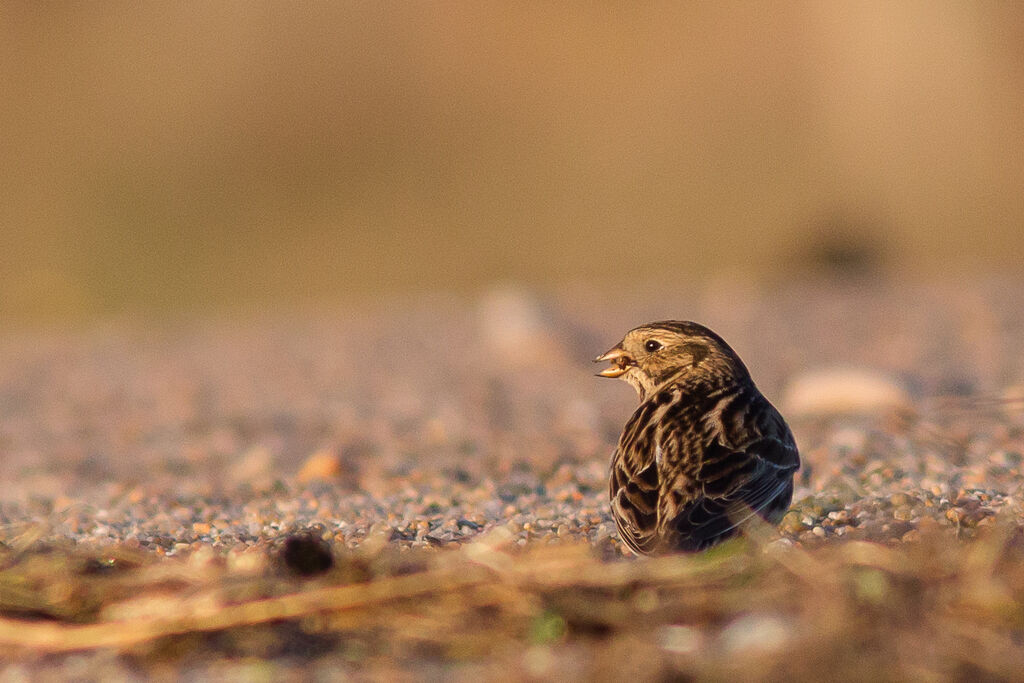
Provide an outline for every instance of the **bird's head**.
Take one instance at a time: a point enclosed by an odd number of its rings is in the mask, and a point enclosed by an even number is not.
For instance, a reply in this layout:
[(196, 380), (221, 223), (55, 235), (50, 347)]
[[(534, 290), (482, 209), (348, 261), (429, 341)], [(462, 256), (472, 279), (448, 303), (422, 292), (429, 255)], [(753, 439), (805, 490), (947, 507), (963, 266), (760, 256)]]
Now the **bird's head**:
[(741, 360), (721, 337), (700, 324), (684, 321), (661, 321), (640, 326), (628, 332), (621, 342), (597, 358), (594, 362), (610, 362), (610, 366), (597, 374), (602, 377), (620, 378), (632, 385), (643, 401), (654, 388), (674, 377), (684, 381), (688, 378), (712, 380), (716, 383), (735, 381), (749, 374)]

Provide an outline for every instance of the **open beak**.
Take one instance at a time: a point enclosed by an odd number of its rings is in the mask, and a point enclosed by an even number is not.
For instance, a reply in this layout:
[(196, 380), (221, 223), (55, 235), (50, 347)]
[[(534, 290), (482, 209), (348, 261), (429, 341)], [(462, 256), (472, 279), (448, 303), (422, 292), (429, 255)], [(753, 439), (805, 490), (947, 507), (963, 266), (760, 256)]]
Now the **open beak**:
[(598, 376), (609, 378), (617, 378), (626, 373), (630, 366), (636, 365), (636, 362), (625, 352), (620, 343), (602, 355), (596, 358), (594, 362), (610, 362), (611, 366), (596, 374)]

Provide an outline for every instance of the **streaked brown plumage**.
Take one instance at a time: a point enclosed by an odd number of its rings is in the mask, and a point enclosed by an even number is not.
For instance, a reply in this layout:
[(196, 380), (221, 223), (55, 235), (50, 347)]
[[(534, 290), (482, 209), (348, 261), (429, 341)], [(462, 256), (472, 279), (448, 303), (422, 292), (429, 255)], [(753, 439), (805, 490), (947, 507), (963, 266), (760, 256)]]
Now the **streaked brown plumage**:
[(740, 358), (717, 334), (697, 323), (681, 321), (663, 321), (643, 325), (628, 332), (622, 342), (595, 360), (612, 364), (599, 375), (624, 379), (637, 390), (641, 403), (625, 425), (611, 463), (610, 492), (612, 512), (623, 542), (638, 554), (702, 550), (736, 534), (746, 520), (756, 514), (774, 525), (784, 516), (792, 499), (794, 474), (800, 465), (795, 439), (780, 414), (758, 390)]

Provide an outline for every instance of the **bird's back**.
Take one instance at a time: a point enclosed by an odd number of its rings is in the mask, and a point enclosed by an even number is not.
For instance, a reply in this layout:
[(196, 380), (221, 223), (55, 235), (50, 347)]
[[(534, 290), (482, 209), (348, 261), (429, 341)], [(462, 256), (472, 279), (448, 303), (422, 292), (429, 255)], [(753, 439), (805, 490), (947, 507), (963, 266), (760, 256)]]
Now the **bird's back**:
[(612, 461), (610, 488), (613, 514), (623, 541), (635, 552), (645, 554), (666, 551), (700, 551), (736, 534), (745, 521), (755, 515), (776, 524), (789, 508), (793, 491), (793, 474), (800, 465), (794, 440), (783, 419), (751, 382), (744, 385), (720, 387), (710, 391), (686, 385), (668, 385), (652, 395), (639, 406), (625, 428)]

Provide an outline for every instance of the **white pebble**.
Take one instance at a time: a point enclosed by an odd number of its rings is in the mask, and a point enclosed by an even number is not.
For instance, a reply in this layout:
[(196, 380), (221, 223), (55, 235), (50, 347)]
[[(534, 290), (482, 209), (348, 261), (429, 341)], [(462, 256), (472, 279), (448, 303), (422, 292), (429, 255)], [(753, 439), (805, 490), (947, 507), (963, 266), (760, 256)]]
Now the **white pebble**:
[(679, 625), (672, 625), (661, 628), (658, 632), (658, 641), (662, 649), (677, 654), (694, 654), (700, 650), (702, 643), (701, 635), (697, 630), (690, 627)]
[(745, 654), (766, 652), (780, 649), (788, 643), (793, 636), (793, 628), (790, 622), (778, 616), (752, 614), (737, 618), (722, 631), (719, 638), (722, 649), (729, 654)]
[(832, 368), (804, 372), (791, 379), (783, 394), (782, 405), (786, 416), (801, 417), (846, 414), (872, 414), (898, 408), (908, 408), (912, 403), (909, 393), (895, 378), (880, 372), (868, 369), (846, 368)]

